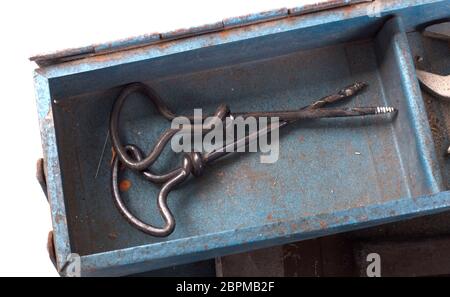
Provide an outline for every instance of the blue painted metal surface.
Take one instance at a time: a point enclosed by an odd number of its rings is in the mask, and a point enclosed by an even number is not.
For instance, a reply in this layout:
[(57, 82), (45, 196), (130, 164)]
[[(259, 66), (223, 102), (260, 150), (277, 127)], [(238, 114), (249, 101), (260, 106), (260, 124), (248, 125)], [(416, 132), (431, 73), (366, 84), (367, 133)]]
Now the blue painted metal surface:
[[(450, 159), (445, 153), (450, 143), (450, 102), (437, 99), (426, 92), (423, 92), (424, 100), (427, 105), (427, 109), (430, 121), (432, 126), (433, 136), (437, 153), (438, 162), (443, 176), (443, 182), (446, 188), (450, 188)], [(441, 40), (425, 37), (418, 32), (409, 32), (408, 38), (412, 53), (415, 58), (417, 68), (426, 71), (442, 75), (446, 75), (450, 74), (450, 51), (448, 42)]]
[[(318, 13), (286, 18), (179, 39), (155, 43), (131, 49), (140, 43), (130, 40), (102, 47), (110, 53), (98, 57), (91, 51), (82, 59), (40, 68), (35, 73), (38, 107), (46, 165), (48, 193), (52, 211), (58, 269), (63, 268), (69, 253), (81, 254), (83, 275), (127, 274), (205, 259), (210, 257), (319, 236), (446, 210), (450, 207), (450, 197), (436, 153), (414, 67), (406, 33), (425, 23), (449, 17), (450, 1), (382, 1), (378, 17), (367, 16), (374, 3), (365, 3)], [(130, 227), (115, 209), (110, 195), (109, 182), (111, 152), (107, 149), (96, 178), (96, 170), (107, 133), (109, 113), (121, 86), (134, 81), (143, 81), (151, 85), (177, 113), (187, 113), (198, 106), (212, 112), (219, 102), (226, 101), (233, 110), (266, 110), (298, 107), (353, 82), (362, 80), (370, 83), (369, 89), (352, 103), (356, 105), (394, 105), (400, 110), (396, 121), (368, 123), (359, 119), (324, 120), (316, 123), (296, 125), (283, 132), (280, 141), (280, 160), (272, 165), (260, 164), (258, 154), (236, 155), (220, 162), (201, 179), (187, 183), (171, 194), (169, 203), (177, 218), (177, 230), (167, 238), (152, 238)], [(148, 149), (167, 123), (155, 117), (148, 103), (136, 94), (124, 112), (123, 123), (129, 132), (127, 141)], [(126, 173), (133, 186), (125, 195), (132, 210), (149, 222), (159, 224), (154, 198), (158, 190), (130, 173)], [(166, 169), (180, 162), (167, 150), (155, 169)], [(49, 63), (64, 57), (52, 55)], [(129, 50), (113, 52), (122, 46)]]

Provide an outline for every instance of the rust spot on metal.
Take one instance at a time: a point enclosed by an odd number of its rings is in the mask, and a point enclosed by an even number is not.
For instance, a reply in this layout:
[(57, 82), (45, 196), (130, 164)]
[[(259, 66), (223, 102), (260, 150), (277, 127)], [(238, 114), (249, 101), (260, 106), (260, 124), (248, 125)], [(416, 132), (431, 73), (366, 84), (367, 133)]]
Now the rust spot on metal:
[(217, 33), (221, 38), (226, 39), (231, 35), (231, 31), (233, 30), (227, 29), (229, 30), (224, 30)]
[(65, 223), (65, 217), (60, 214), (56, 214), (55, 218), (55, 222), (58, 224), (62, 223), (60, 222)]
[(269, 22), (289, 17), (288, 16), (288, 8), (279, 8), (281, 9), (270, 10), (268, 11), (258, 12), (256, 19), (254, 13), (248, 14), (237, 17), (233, 17), (224, 19), (223, 22), (225, 29), (232, 28), (240, 28), (252, 25)]
[(291, 225), (292, 232), (293, 231), (297, 230), (298, 226), (297, 228), (297, 224), (293, 223)]
[[(249, 180), (249, 181), (251, 185), (251, 189), (255, 189), (255, 190), (259, 187), (255, 186), (261, 181), (273, 182), (273, 178), (264, 171), (259, 171), (255, 170), (252, 168), (247, 164), (246, 164), (241, 167), (241, 171), (240, 171), (245, 179)], [(239, 179), (242, 177), (238, 177)]]
[(311, 229), (311, 227), (308, 221), (303, 221), (300, 226), (301, 229), (305, 232), (310, 231)]
[(268, 214), (267, 216), (267, 220), (270, 220), (268, 221), (273, 220), (273, 218), (272, 214)]
[(49, 256), (49, 257), (54, 265), (56, 266), (56, 252), (54, 244), (54, 238), (53, 231), (49, 231), (47, 241), (47, 249)]
[(112, 241), (113, 240), (117, 239), (118, 236), (116, 232), (110, 232), (108, 235), (108, 239), (109, 237)]
[(43, 158), (39, 158), (37, 161), (36, 166), (36, 177), (48, 201), (47, 187), (46, 180), (46, 175), (44, 167), (44, 160)]
[(362, 0), (360, 1), (355, 1), (349, 5), (343, 5), (335, 7), (336, 8), (340, 9), (346, 17), (347, 17), (351, 16), (353, 12), (359, 9), (358, 7), (361, 5), (367, 5), (374, 0)]
[(129, 190), (131, 186), (131, 181), (124, 179), (126, 180), (122, 180), (119, 185), (119, 188), (121, 192), (125, 192)]

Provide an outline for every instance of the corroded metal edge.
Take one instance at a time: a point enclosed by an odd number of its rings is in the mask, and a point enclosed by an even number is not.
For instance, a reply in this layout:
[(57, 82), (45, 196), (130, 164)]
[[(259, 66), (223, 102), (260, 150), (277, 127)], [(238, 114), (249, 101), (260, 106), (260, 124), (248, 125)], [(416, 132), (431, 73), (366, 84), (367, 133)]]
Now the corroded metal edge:
[(45, 174), (45, 181), (47, 198), (49, 202), (52, 220), (52, 225), (53, 229), (52, 236), (52, 247), (51, 251), (54, 251), (55, 257), (50, 254), (52, 261), (55, 261), (58, 272), (64, 266), (68, 255), (70, 255), (71, 251), (67, 219), (63, 194), (61, 170), (56, 142), (56, 134), (51, 103), (51, 99), (48, 79), (36, 72), (34, 74), (34, 80), (37, 106), (43, 152), (42, 170)]
[[(222, 232), (218, 234), (210, 234), (199, 237), (190, 237), (172, 241), (171, 246), (166, 242), (162, 242), (119, 250), (81, 256), (81, 276), (90, 276), (107, 275), (114, 276), (125, 275), (141, 271), (157, 269), (167, 266), (167, 259), (177, 258), (177, 265), (212, 258), (216, 256), (248, 251), (322, 236), (380, 225), (386, 223), (439, 213), (450, 209), (450, 191), (426, 196), (418, 197), (414, 199), (406, 198), (373, 205), (366, 207), (359, 207), (341, 211), (331, 214), (324, 214), (287, 221), (282, 221), (263, 226), (238, 229)], [(226, 246), (224, 238), (232, 238), (235, 244), (232, 248)], [(180, 250), (189, 257), (180, 258)], [(224, 248), (228, 248), (225, 254)]]

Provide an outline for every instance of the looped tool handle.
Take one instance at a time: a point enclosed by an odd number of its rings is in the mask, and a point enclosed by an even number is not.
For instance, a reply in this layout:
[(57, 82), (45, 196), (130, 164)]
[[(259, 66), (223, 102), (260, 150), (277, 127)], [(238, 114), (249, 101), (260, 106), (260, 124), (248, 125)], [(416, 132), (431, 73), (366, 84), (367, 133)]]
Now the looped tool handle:
[[(110, 118), (110, 132), (112, 145), (115, 152), (111, 176), (111, 185), (114, 202), (120, 212), (132, 226), (152, 236), (163, 237), (170, 235), (175, 229), (175, 219), (167, 204), (168, 195), (173, 188), (184, 181), (191, 175), (198, 176), (202, 174), (205, 165), (226, 155), (230, 151), (223, 148), (204, 154), (192, 152), (184, 154), (181, 166), (165, 174), (156, 174), (152, 172), (150, 167), (159, 157), (169, 141), (181, 129), (168, 129), (162, 134), (149, 154), (144, 157), (140, 149), (135, 145), (131, 144), (124, 146), (120, 140), (119, 133), (119, 123), (120, 113), (126, 99), (133, 93), (138, 92), (142, 93), (148, 97), (162, 116), (169, 120), (174, 119), (177, 115), (166, 106), (154, 90), (141, 83), (132, 83), (125, 88), (114, 103)], [(346, 117), (395, 113), (397, 109), (390, 107), (367, 107), (345, 108), (323, 108), (325, 105), (343, 100), (356, 94), (364, 88), (366, 84), (357, 82), (343, 89), (337, 93), (323, 98), (297, 110), (285, 111), (253, 112), (235, 113), (234, 116), (245, 117), (276, 117), (280, 119), (279, 125), (268, 126), (226, 145), (233, 146), (247, 145), (258, 138), (262, 134), (270, 132), (298, 120), (307, 120), (331, 117)], [(138, 172), (147, 180), (156, 184), (162, 184), (157, 199), (157, 207), (164, 221), (164, 226), (158, 227), (143, 222), (129, 211), (121, 196), (118, 181), (120, 163), (127, 168)], [(222, 103), (213, 115), (223, 122), (227, 115), (231, 117), (229, 108)], [(199, 131), (203, 134), (209, 130), (202, 127), (210, 125), (202, 125)], [(187, 117), (190, 121), (195, 123), (195, 117)], [(206, 119), (202, 118), (202, 122)]]
[[(135, 92), (140, 92), (145, 94), (153, 103), (157, 109), (166, 119), (171, 120), (176, 117), (153, 90), (144, 84), (138, 83), (134, 83), (125, 88), (114, 103), (110, 118), (110, 132), (112, 145), (116, 153), (113, 160), (111, 179), (111, 186), (114, 202), (120, 212), (131, 225), (144, 232), (152, 236), (161, 237), (167, 236), (172, 233), (175, 227), (175, 219), (167, 204), (168, 193), (176, 186), (188, 178), (191, 173), (195, 176), (201, 176), (204, 166), (204, 162), (201, 154), (193, 152), (184, 154), (181, 166), (165, 174), (158, 175), (153, 173), (148, 169), (158, 158), (169, 141), (180, 130), (172, 129), (167, 129), (159, 139), (151, 152), (144, 158), (140, 149), (135, 145), (130, 144), (125, 146), (122, 145), (119, 135), (119, 123), (120, 113), (124, 103), (128, 96)], [(125, 167), (136, 171), (140, 171), (143, 177), (153, 183), (162, 184), (160, 191), (157, 198), (157, 207), (164, 221), (164, 227), (156, 227), (144, 222), (131, 213), (121, 197), (120, 190), (118, 184), (118, 173), (121, 162)], [(220, 105), (215, 114), (215, 116), (222, 120), (229, 115), (229, 108), (225, 105)]]
[[(157, 206), (165, 225), (162, 227), (156, 227), (146, 223), (138, 218), (129, 211), (120, 194), (120, 190), (118, 184), (118, 172), (120, 165), (120, 161), (116, 154), (113, 160), (112, 174), (111, 178), (112, 186), (112, 191), (115, 204), (121, 213), (129, 223), (138, 229), (150, 235), (157, 237), (165, 237), (172, 233), (175, 227), (175, 219), (167, 204), (168, 195), (172, 188), (185, 180), (192, 172), (195, 176), (201, 174), (203, 166), (201, 157), (199, 153), (186, 153), (183, 158), (183, 165), (178, 169), (174, 170), (167, 174), (159, 176), (155, 175), (148, 171), (142, 173), (146, 179), (153, 181), (164, 182), (158, 195), (157, 200)], [(142, 154), (137, 146), (133, 145), (127, 145), (125, 148), (135, 161), (142, 161)]]

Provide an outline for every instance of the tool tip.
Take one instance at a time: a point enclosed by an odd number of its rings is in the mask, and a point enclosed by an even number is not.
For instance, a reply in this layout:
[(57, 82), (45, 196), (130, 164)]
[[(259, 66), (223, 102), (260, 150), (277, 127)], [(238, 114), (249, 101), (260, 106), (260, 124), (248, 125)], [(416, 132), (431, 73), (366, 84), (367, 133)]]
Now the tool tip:
[(393, 113), (397, 113), (398, 110), (396, 108), (392, 107), (385, 106), (387, 107), (376, 107), (375, 115), (376, 114), (384, 114)]
[(340, 94), (346, 97), (352, 96), (356, 94), (369, 85), (365, 82), (356, 82), (352, 84), (345, 88), (340, 91)]
[(355, 89), (356, 87), (359, 91), (360, 90), (368, 86), (368, 83), (364, 82), (356, 82), (354, 83)]

